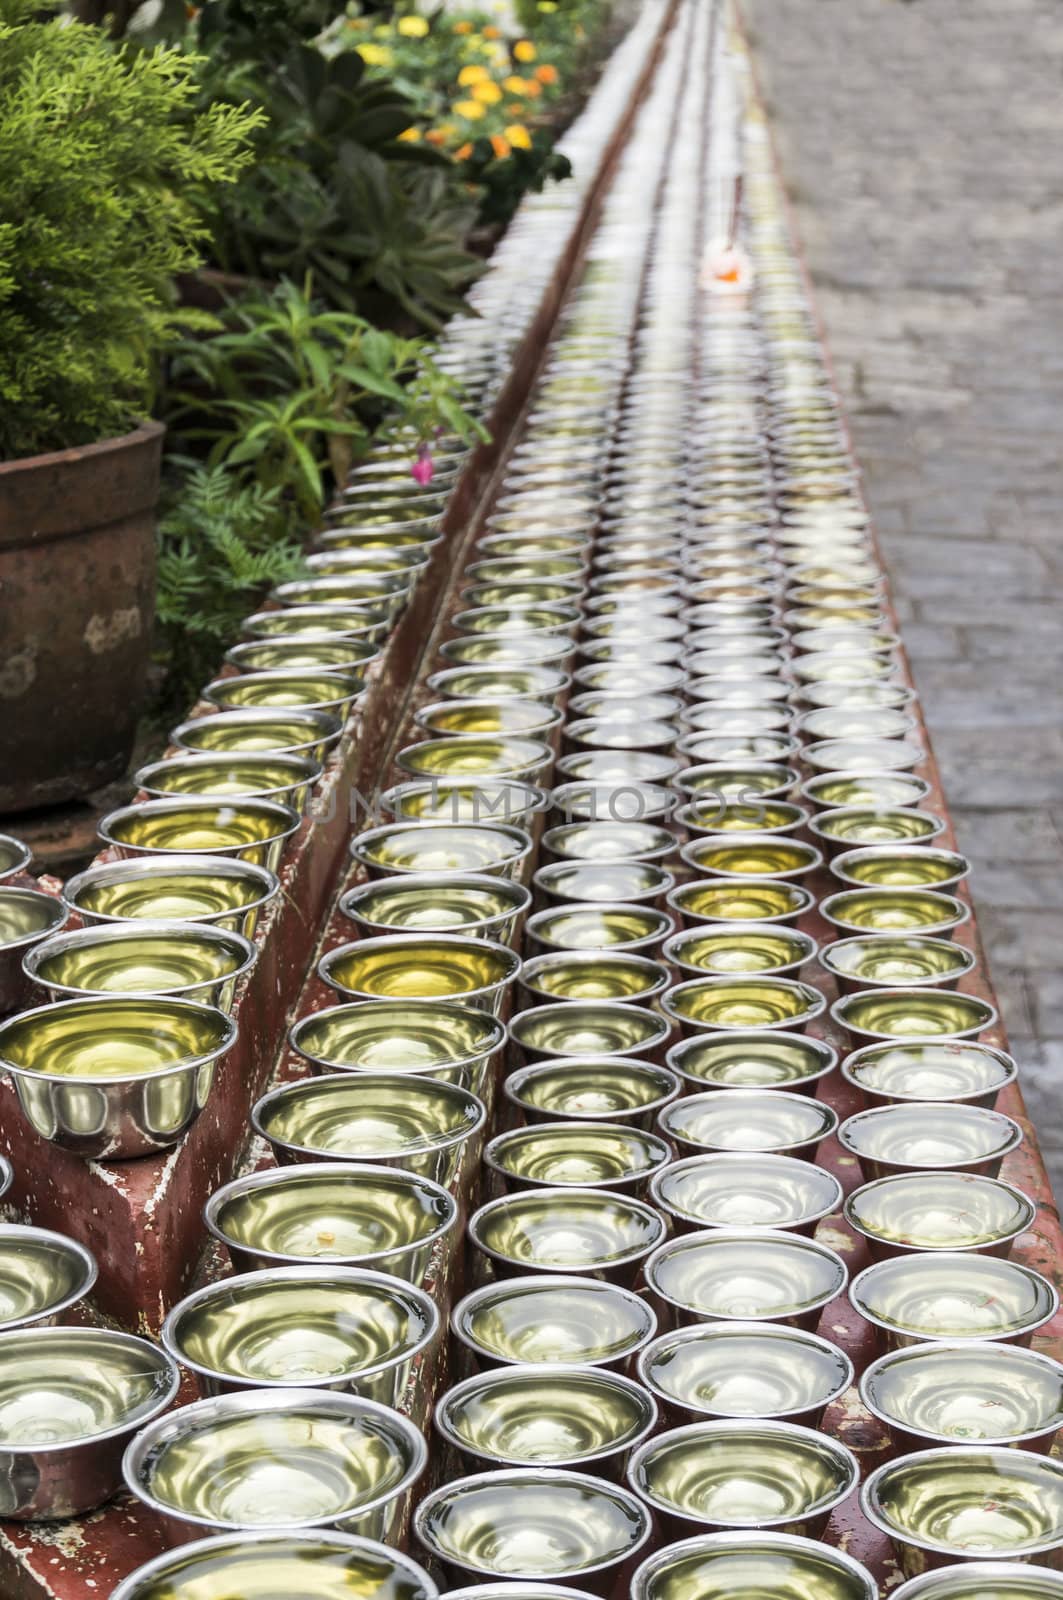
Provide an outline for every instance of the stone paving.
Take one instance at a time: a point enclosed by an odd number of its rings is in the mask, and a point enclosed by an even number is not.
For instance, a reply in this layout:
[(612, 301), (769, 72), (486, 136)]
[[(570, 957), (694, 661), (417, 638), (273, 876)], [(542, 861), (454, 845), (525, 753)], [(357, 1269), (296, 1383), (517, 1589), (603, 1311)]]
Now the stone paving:
[(1052, 0), (778, 0), (741, 0), (742, 12), (827, 330), (914, 670), (963, 850), (972, 857), (978, 917), (1026, 1093), (1058, 1194), (1063, 1195), (1063, 622), (1063, 98), (1063, 8)]

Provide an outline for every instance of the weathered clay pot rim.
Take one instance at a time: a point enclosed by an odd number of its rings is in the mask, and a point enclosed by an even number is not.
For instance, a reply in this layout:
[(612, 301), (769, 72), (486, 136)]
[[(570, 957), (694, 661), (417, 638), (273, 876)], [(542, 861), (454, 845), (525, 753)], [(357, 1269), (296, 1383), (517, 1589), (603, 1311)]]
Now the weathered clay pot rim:
[(148, 419), (135, 428), (124, 434), (107, 438), (87, 445), (70, 447), (60, 450), (6, 460), (0, 458), (0, 478), (21, 470), (29, 471), (40, 467), (53, 466), (59, 462), (66, 462), (72, 465), (84, 460), (100, 457), (127, 447), (137, 440), (147, 440), (165, 433), (165, 425), (152, 419)]
[[(165, 425), (149, 419), (128, 433), (86, 445), (10, 460), (0, 460), (0, 546), (22, 547), (31, 541), (35, 545), (58, 539), (80, 537), (117, 519), (154, 506), (158, 496), (157, 468), (147, 473), (143, 493), (131, 493), (128, 484), (114, 485), (94, 498), (91, 519), (66, 515), (65, 496), (55, 495), (56, 478), (62, 481), (100, 467), (108, 459), (142, 447), (158, 455)], [(8, 494), (17, 496), (23, 480), (35, 474), (40, 474), (41, 506), (49, 508), (42, 526), (32, 526), (27, 532), (25, 507), (7, 507)]]

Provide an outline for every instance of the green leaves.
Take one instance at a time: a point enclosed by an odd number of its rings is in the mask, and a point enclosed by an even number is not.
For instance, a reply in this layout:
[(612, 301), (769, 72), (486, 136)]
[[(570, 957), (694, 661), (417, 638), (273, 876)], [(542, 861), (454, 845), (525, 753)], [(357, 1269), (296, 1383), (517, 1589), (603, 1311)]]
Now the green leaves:
[(312, 298), (310, 279), (302, 290), (286, 278), (272, 292), (250, 294), (231, 304), (213, 339), (187, 338), (173, 345), (168, 418), (172, 431), (205, 455), (211, 466), (240, 469), (245, 478), (274, 493), (306, 523), (318, 516), (331, 479), (342, 482), (355, 456), (364, 451), (371, 432), (386, 412), (427, 439), (442, 425), (471, 439), (478, 427), (462, 410), (451, 380), (433, 365), (422, 342), (386, 334), (355, 314), (331, 309)]
[(206, 468), (187, 461), (173, 461), (158, 533), (157, 622), (159, 653), (168, 664), (168, 698), (175, 704), (186, 704), (215, 668), (222, 650), (238, 632), (240, 621), (272, 585), (302, 576), (306, 570), (299, 543), (285, 514), (281, 492), (247, 480), (231, 465)]
[(207, 234), (201, 213), (215, 187), (233, 182), (250, 160), (249, 139), (262, 116), (230, 104), (196, 109), (199, 92), (195, 61), (177, 52), (115, 49), (101, 30), (63, 21), (36, 21), (28, 9), (5, 0), (6, 31), (0, 34), (0, 460), (55, 450), (126, 432), (150, 409), (158, 355), (169, 329), (174, 276), (198, 266)]
[[(271, 119), (258, 141), (259, 162), (234, 194), (224, 196), (215, 228), (216, 248), (222, 266), (254, 276), (288, 276), (299, 281), (311, 271), (319, 290), (334, 306), (434, 329), (463, 304), (462, 294), (483, 266), (463, 245), (476, 213), (447, 159), (428, 144), (403, 142), (398, 137), (416, 118), (415, 109), (390, 81), (368, 77), (363, 59), (354, 51), (328, 56), (304, 43), (289, 50), (270, 74), (255, 73), (253, 91)], [(248, 79), (239, 77), (240, 92), (247, 92)]]

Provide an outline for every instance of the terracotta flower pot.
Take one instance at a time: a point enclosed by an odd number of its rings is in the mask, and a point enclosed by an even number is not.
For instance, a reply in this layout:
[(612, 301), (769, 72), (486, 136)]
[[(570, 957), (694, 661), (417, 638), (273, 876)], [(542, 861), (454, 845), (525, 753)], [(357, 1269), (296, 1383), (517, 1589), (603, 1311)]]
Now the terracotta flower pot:
[(0, 814), (57, 803), (100, 787), (123, 773), (132, 747), (150, 653), (155, 591), (155, 506), (158, 497), (163, 426), (150, 421), (125, 436), (70, 450), (0, 463), (0, 712), (4, 721), (5, 760), (0, 779)]

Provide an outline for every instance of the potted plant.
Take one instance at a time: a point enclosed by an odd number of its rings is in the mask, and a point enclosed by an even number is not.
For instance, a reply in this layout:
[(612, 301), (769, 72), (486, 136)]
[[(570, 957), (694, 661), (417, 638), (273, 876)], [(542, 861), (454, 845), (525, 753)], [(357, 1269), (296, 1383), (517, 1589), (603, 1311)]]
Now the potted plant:
[(154, 604), (155, 518), (163, 429), (149, 419), (160, 355), (173, 323), (173, 276), (198, 266), (206, 236), (206, 196), (215, 185), (232, 182), (249, 159), (249, 137), (260, 115), (230, 104), (197, 111), (197, 61), (178, 52), (114, 45), (104, 30), (41, 14), (40, 0), (0, 0), (0, 691), (6, 760), (0, 775), (0, 812), (45, 805), (88, 792), (122, 773), (132, 744), (150, 652)]

